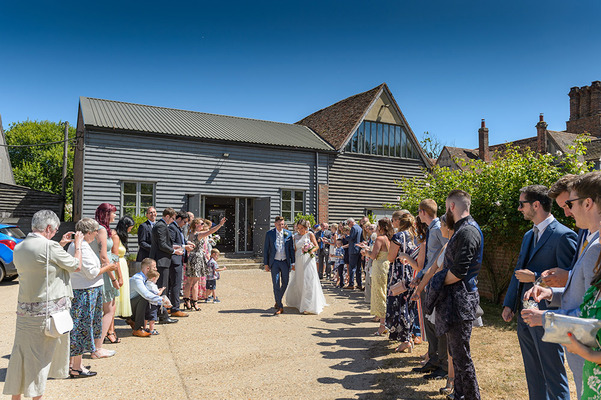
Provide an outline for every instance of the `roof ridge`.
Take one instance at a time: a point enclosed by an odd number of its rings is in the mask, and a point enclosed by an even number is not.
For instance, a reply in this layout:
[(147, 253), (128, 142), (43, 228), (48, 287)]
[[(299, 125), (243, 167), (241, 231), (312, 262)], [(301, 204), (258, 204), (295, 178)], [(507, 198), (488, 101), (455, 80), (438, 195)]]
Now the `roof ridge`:
[(266, 122), (274, 124), (289, 125), (298, 125), (295, 123), (290, 123), (266, 120), (254, 118), (241, 117), (229, 115), (212, 113), (183, 109), (151, 105), (136, 103), (115, 100), (96, 98), (83, 96), (80, 98), (85, 98), (85, 99), (102, 101), (114, 103), (125, 104), (144, 107), (182, 112), (208, 115), (220, 117), (238, 119), (242, 120), (262, 122)]

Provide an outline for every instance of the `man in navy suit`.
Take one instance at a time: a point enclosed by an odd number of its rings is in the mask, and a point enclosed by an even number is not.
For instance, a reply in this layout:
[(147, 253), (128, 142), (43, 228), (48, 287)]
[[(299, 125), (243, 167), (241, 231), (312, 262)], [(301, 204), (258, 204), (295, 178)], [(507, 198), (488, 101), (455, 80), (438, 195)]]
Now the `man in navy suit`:
[(271, 271), (275, 302), (276, 315), (282, 314), (284, 311), (282, 302), (282, 298), (286, 290), (289, 280), (289, 274), (293, 264), (295, 263), (294, 244), (291, 232), (284, 228), (285, 222), (282, 216), (275, 217), (275, 228), (266, 233), (264, 247), (264, 267), (267, 272)]
[[(360, 226), (358, 226), (353, 218), (349, 218), (346, 222), (351, 229), (348, 239), (348, 246), (347, 250), (349, 254), (349, 285), (344, 289), (362, 289), (362, 280), (361, 276), (362, 272), (360, 264), (360, 260), (361, 254), (360, 255), (361, 248), (355, 246), (362, 241), (362, 230)], [(355, 275), (356, 277), (356, 286), (353, 287)]]
[[(516, 268), (504, 300), (503, 319), (508, 322), (517, 314), (518, 323), (517, 332), (523, 359), (530, 400), (547, 400), (552, 399), (569, 400), (570, 396), (566, 371), (564, 365), (564, 352), (561, 345), (541, 341), (545, 330), (540, 326), (529, 326), (524, 320), (520, 312), (523, 307), (522, 299), (525, 292), (531, 288), (542, 272), (550, 268), (560, 268), (569, 269), (576, 250), (576, 233), (558, 222), (550, 212), (552, 202), (548, 195), (548, 189), (541, 185), (531, 185), (521, 189), (518, 208), (526, 220), (532, 221), (535, 226), (524, 235)], [(539, 309), (546, 309), (545, 302), (540, 302)]]
[(169, 232), (172, 243), (179, 246), (184, 249), (184, 254), (173, 254), (171, 257), (171, 263), (169, 273), (169, 280), (166, 293), (165, 293), (170, 300), (173, 307), (169, 311), (169, 315), (176, 317), (188, 317), (188, 314), (179, 309), (180, 301), (179, 297), (183, 276), (183, 261), (186, 254), (186, 250), (187, 242), (183, 233), (183, 228), (188, 222), (188, 214), (185, 212), (178, 212), (174, 221), (169, 224)]
[(146, 258), (148, 258), (150, 253), (152, 241), (152, 229), (156, 221), (157, 213), (154, 207), (151, 206), (147, 208), (146, 213), (147, 220), (138, 227), (138, 243), (139, 247), (136, 259), (137, 262), (140, 262)]

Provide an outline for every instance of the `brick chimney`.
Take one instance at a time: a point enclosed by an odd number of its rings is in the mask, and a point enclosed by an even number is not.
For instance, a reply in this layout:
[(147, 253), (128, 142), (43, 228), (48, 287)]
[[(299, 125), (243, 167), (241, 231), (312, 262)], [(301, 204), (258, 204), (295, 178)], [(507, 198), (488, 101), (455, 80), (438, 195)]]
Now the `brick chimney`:
[(579, 134), (586, 132), (593, 136), (601, 137), (601, 81), (593, 81), (590, 86), (576, 87), (572, 87), (569, 92), (570, 102), (570, 117), (566, 124), (567, 132)]
[(544, 120), (542, 112), (539, 117), (539, 121), (536, 125), (537, 133), (537, 148), (538, 152), (543, 153), (547, 153), (547, 128), (548, 124)]
[(479, 158), (486, 162), (490, 162), (489, 137), (489, 131), (486, 127), (484, 118), (481, 121), (481, 127), (478, 131), (479, 135)]

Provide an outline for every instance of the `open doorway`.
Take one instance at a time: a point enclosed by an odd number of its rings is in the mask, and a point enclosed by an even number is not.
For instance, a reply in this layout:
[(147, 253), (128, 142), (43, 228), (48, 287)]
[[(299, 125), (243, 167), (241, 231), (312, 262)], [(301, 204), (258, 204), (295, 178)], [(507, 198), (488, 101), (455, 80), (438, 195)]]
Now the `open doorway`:
[(222, 252), (229, 252), (244, 253), (253, 251), (254, 213), (254, 199), (250, 198), (236, 197), (218, 197), (206, 196), (204, 200), (204, 213), (205, 217), (215, 223), (219, 222), (224, 216), (227, 220), (225, 224), (217, 233), (221, 238), (216, 247)]

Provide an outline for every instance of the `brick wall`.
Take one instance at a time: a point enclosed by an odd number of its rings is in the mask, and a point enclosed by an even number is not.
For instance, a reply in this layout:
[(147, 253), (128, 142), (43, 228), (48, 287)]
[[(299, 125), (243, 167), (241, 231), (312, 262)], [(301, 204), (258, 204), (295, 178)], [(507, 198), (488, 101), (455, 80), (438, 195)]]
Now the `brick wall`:
[(495, 302), (502, 302), (508, 285), (514, 270), (518, 255), (521, 242), (506, 238), (500, 237), (492, 237), (485, 240), (483, 265), (478, 277), (478, 287), (481, 298), (482, 297)]
[(326, 184), (319, 184), (318, 191), (319, 204), (318, 205), (318, 211), (319, 223), (328, 222), (329, 220), (329, 215), (328, 211), (329, 207), (329, 186)]

